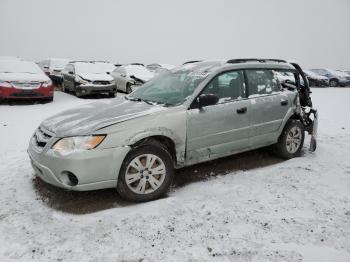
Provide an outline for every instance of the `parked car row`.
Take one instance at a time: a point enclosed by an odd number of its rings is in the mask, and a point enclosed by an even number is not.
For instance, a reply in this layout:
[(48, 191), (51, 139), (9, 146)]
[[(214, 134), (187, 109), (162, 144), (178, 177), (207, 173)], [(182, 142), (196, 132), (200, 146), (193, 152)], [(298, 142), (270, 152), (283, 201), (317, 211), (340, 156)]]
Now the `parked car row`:
[[(118, 64), (113, 64), (107, 61), (72, 61), (68, 59), (54, 58), (43, 60), (37, 63), (26, 61), (18, 57), (0, 57), (0, 99), (39, 99), (43, 101), (53, 101), (53, 87), (61, 87), (62, 91), (72, 93), (79, 97), (91, 94), (106, 94), (113, 98), (118, 91), (129, 93), (134, 91), (154, 77), (174, 70), (175, 66), (167, 64), (161, 64), (155, 63), (147, 65), (140, 63), (133, 63), (124, 65)], [(345, 70), (317, 69), (303, 70), (310, 86), (317, 87), (321, 87), (350, 86), (350, 74)], [(276, 77), (281, 82), (295, 82), (293, 72), (276, 72)], [(189, 61), (183, 64), (190, 66), (200, 61)], [(304, 84), (302, 78), (300, 83)]]

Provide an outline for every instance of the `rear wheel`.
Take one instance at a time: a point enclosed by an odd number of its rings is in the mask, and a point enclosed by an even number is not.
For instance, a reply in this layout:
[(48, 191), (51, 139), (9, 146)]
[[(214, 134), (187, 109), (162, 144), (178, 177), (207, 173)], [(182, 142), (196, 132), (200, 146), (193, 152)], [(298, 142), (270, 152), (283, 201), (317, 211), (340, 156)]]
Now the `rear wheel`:
[(119, 175), (117, 190), (119, 194), (124, 198), (131, 201), (142, 202), (156, 199), (166, 193), (171, 184), (174, 174), (174, 169), (172, 159), (168, 151), (161, 145), (156, 142), (151, 144), (142, 145), (135, 148), (128, 154), (123, 163)]
[(304, 127), (300, 121), (296, 120), (290, 120), (286, 125), (279, 139), (277, 144), (274, 145), (274, 150), (277, 155), (285, 159), (290, 159), (300, 155), (301, 150), (303, 146), (305, 134), (304, 129)]

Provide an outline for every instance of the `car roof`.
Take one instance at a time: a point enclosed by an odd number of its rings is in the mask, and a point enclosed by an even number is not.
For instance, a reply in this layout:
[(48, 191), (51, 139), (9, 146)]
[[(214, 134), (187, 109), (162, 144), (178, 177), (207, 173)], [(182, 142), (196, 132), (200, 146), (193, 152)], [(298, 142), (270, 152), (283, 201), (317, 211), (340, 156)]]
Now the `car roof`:
[(273, 69), (280, 70), (295, 71), (295, 67), (290, 63), (286, 61), (282, 60), (274, 59), (232, 59), (230, 60), (207, 60), (195, 62), (188, 63), (174, 69), (175, 70), (190, 70), (194, 71), (208, 74), (213, 73), (219, 71), (223, 71), (239, 69)]

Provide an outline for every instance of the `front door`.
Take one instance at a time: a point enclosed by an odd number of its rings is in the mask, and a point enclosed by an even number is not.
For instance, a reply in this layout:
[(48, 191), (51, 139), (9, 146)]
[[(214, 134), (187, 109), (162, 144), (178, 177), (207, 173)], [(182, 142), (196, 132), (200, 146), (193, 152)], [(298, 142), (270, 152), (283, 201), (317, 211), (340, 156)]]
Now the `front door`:
[(250, 102), (246, 97), (246, 93), (243, 71), (231, 71), (216, 76), (204, 89), (202, 94), (216, 94), (219, 98), (219, 102), (215, 105), (200, 108), (189, 109), (187, 112), (187, 150), (186, 158), (187, 164), (193, 164), (239, 152), (245, 150), (249, 147), (249, 132), (250, 126), (249, 122), (250, 106)]

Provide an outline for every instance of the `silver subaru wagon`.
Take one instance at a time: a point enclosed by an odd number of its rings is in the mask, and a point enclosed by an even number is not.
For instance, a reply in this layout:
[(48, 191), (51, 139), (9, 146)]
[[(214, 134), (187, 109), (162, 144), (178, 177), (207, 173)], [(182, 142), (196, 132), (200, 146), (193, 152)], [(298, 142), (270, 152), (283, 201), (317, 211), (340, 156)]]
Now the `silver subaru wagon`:
[[(127, 96), (90, 104), (58, 114), (44, 121), (35, 132), (31, 139), (28, 151), (36, 175), (46, 182), (59, 187), (72, 190), (93, 190), (105, 188), (116, 188), (121, 196), (132, 201), (146, 201), (158, 198), (165, 193), (171, 184), (175, 169), (262, 147), (273, 145), (274, 151), (280, 156), (287, 159), (298, 156), (302, 149), (306, 131), (311, 135), (310, 150), (316, 150), (317, 112), (312, 106), (308, 82), (302, 70), (297, 64), (275, 59), (235, 59), (227, 61), (207, 61), (188, 63), (156, 77)], [(277, 76), (279, 72), (288, 72), (294, 76), (294, 80), (280, 81)]]

